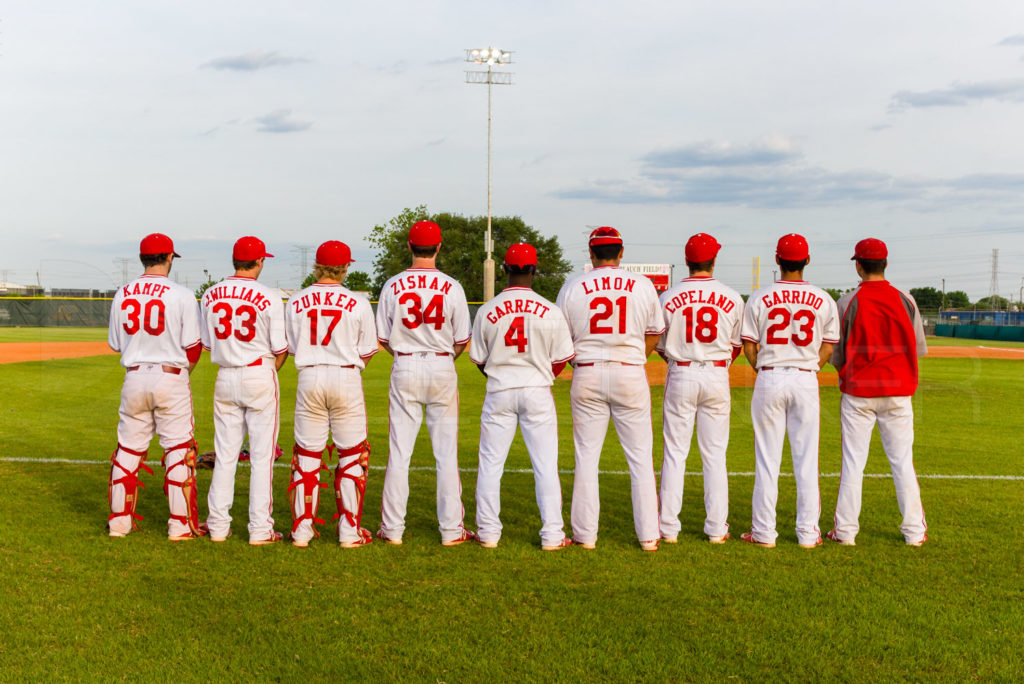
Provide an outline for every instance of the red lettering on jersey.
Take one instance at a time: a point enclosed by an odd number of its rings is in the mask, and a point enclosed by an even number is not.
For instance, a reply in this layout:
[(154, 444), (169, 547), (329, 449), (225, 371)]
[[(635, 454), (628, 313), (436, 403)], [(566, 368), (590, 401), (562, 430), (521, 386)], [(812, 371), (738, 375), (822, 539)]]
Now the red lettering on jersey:
[(427, 288), (427, 281), (425, 275), (417, 275), (417, 286), (421, 288)]
[(486, 316), (487, 320), (492, 324), (496, 324), (498, 320), (499, 317), (495, 315), (495, 312), (488, 312)]
[(537, 303), (536, 305), (538, 309), (538, 315), (543, 319), (550, 310), (550, 307)]
[(435, 276), (431, 282), (429, 288), (436, 291), (439, 290), (439, 282), (437, 277)]
[(791, 296), (796, 293), (793, 293), (787, 290), (783, 290), (781, 294), (782, 294), (782, 302), (785, 303), (797, 303), (792, 301), (791, 300)]
[(614, 289), (619, 290), (623, 288), (623, 279), (620, 277), (616, 277), (614, 280)]
[(600, 285), (601, 285), (600, 289), (607, 290), (611, 289), (611, 278), (607, 276), (600, 278)]
[(443, 294), (447, 294), (450, 292), (452, 284), (450, 283), (452, 282), (450, 282), (445, 281), (441, 287), (441, 291)]
[(724, 295), (720, 294), (715, 304), (726, 313), (731, 312), (735, 307), (735, 303)]
[(523, 313), (523, 302), (524, 301), (516, 299), (514, 303), (515, 305), (514, 312), (517, 313)]
[(315, 290), (312, 294), (312, 302), (315, 307), (321, 305), (322, 299), (321, 294)]
[(588, 284), (585, 280), (581, 284), (586, 295), (594, 294), (592, 293), (596, 292), (596, 290), (592, 290), (588, 288)]
[(357, 304), (356, 299), (349, 298), (347, 302), (343, 305), (343, 310), (348, 312), (352, 312)]
[(334, 292), (327, 292), (323, 294), (324, 306), (334, 306), (333, 299)]
[(625, 287), (625, 291), (629, 292), (633, 292), (635, 283), (636, 281), (631, 279), (626, 281)]

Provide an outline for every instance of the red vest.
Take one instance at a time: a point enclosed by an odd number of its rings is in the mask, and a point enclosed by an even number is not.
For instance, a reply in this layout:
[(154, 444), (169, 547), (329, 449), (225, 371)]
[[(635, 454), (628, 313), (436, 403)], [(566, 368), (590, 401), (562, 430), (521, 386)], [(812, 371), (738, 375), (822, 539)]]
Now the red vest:
[(840, 389), (843, 393), (864, 397), (913, 395), (918, 385), (918, 368), (917, 345), (914, 324), (915, 303), (886, 281), (867, 281), (861, 283), (845, 310), (841, 312), (841, 329), (840, 354), (845, 361), (839, 370)]

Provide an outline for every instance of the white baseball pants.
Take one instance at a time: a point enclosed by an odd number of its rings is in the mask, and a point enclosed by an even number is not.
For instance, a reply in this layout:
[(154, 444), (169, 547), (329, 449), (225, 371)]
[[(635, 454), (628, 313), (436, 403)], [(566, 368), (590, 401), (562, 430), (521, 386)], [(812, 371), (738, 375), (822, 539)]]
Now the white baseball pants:
[(859, 515), (861, 510), (863, 475), (867, 460), (873, 426), (877, 423), (883, 447), (890, 464), (902, 521), (900, 528), (907, 542), (917, 542), (925, 537), (926, 526), (919, 486), (913, 464), (913, 450), (914, 428), (912, 400), (911, 396), (861, 397), (842, 394), (840, 408), (842, 444), (842, 468), (835, 517), (835, 534), (841, 540), (853, 542), (859, 530)]
[(208, 499), (209, 515), (207, 521), (211, 537), (222, 538), (228, 535), (231, 520), (230, 511), (233, 502), (235, 477), (239, 454), (247, 431), (249, 436), (250, 465), (249, 518), (248, 531), (250, 540), (268, 539), (273, 531), (272, 474), (279, 427), (279, 392), (278, 377), (272, 362), (264, 359), (263, 365), (254, 367), (221, 367), (217, 374), (214, 396), (214, 440), (216, 459)]
[(530, 457), (535, 477), (535, 492), (542, 523), (540, 534), (543, 545), (556, 546), (564, 539), (561, 489), (558, 470), (558, 451), (557, 418), (554, 399), (550, 387), (525, 387), (486, 393), (483, 405), (480, 427), (479, 464), (476, 493), (477, 509), (476, 519), (478, 539), (485, 542), (498, 542), (501, 536), (502, 526), (500, 519), (500, 485), (504, 467), (518, 424)]
[(785, 436), (788, 431), (797, 491), (796, 530), (799, 545), (814, 545), (819, 539), (820, 498), (818, 480), (818, 463), (820, 404), (816, 373), (785, 367), (759, 371), (754, 386), (751, 408), (755, 447), (755, 480), (752, 504), (752, 531), (754, 540), (769, 543), (776, 541), (776, 507), (778, 495), (778, 482)]
[[(296, 401), (294, 416), (294, 440), (302, 449), (321, 453), (326, 447), (329, 434), (333, 435), (334, 445), (340, 449), (352, 448), (367, 439), (367, 421), (361, 375), (359, 369), (328, 365), (301, 367), (298, 372)], [(354, 542), (360, 539), (358, 531), (345, 516), (340, 516), (338, 530), (339, 542)], [(313, 524), (311, 520), (303, 520), (291, 535), (294, 541), (309, 541), (313, 536)], [(358, 504), (355, 483), (346, 477), (342, 482), (343, 496), (347, 494), (353, 511)], [(299, 466), (304, 472), (318, 469), (322, 460), (299, 454)], [(305, 510), (304, 499), (300, 496), (295, 499), (295, 517), (301, 516)], [(313, 508), (317, 507), (320, 487), (312, 488)], [(338, 457), (342, 465), (360, 456)], [(303, 479), (299, 473), (293, 473), (293, 479)], [(316, 481), (320, 481), (320, 471), (316, 470)]]
[(389, 538), (400, 540), (404, 532), (409, 489), (408, 474), (415, 442), (425, 413), (437, 469), (436, 505), (442, 542), (454, 540), (462, 535), (464, 512), (461, 499), (461, 486), (457, 458), (459, 405), (457, 378), (453, 359), (450, 355), (438, 356), (431, 352), (395, 356), (389, 392), (389, 454), (383, 490), (381, 531)]
[(626, 366), (615, 363), (600, 363), (592, 366), (578, 366), (574, 369), (570, 394), (572, 406), (575, 465), (571, 520), (574, 538), (581, 543), (596, 543), (600, 508), (598, 475), (600, 458), (610, 418), (614, 423), (630, 472), (635, 532), (641, 542), (659, 539), (657, 487), (653, 467), (653, 432), (651, 420), (651, 396), (644, 366)]
[[(122, 388), (117, 437), (119, 445), (137, 452), (147, 451), (155, 431), (162, 448), (166, 449), (191, 441), (194, 433), (193, 410), (188, 371), (182, 368), (179, 374), (165, 373), (161, 364), (141, 364), (137, 369), (126, 373)], [(115, 477), (138, 470), (142, 457), (119, 448), (116, 457), (117, 463), (125, 470), (115, 469)], [(168, 487), (168, 501), (170, 513), (179, 516), (187, 515), (187, 505), (180, 487)], [(132, 528), (130, 515), (122, 515), (110, 520), (108, 524), (112, 533), (127, 534)], [(111, 488), (111, 509), (120, 511), (124, 509), (124, 485), (118, 484)], [(189, 527), (179, 520), (168, 519), (168, 536), (188, 534)], [(165, 474), (172, 481), (183, 481), (187, 476), (185, 465), (181, 464)]]
[(731, 399), (728, 368), (698, 362), (685, 367), (670, 361), (665, 387), (663, 407), (664, 454), (661, 475), (660, 502), (660, 530), (663, 538), (677, 538), (681, 528), (679, 517), (683, 499), (685, 466), (695, 426), (703, 466), (705, 518), (704, 533), (710, 537), (724, 536), (728, 531), (728, 479), (726, 458), (729, 436)]

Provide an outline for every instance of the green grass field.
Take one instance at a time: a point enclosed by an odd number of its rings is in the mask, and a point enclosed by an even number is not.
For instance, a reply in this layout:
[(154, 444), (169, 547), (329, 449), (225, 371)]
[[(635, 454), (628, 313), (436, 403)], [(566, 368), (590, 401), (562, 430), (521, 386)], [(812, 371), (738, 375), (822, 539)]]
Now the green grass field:
[[(1019, 431), (1024, 363), (998, 360), (924, 359), (916, 409), (916, 459), (929, 526), (929, 543), (917, 549), (904, 546), (891, 480), (866, 479), (861, 533), (854, 548), (830, 544), (811, 551), (798, 548), (793, 527), (795, 495), (792, 478), (780, 480), (779, 546), (771, 551), (734, 541), (714, 547), (703, 540), (702, 478), (688, 477), (679, 544), (648, 555), (635, 544), (626, 475), (603, 475), (601, 530), (597, 551), (540, 552), (532, 475), (508, 472), (503, 481), (504, 534), (499, 548), (440, 547), (434, 510), (434, 476), (429, 470), (413, 471), (405, 545), (342, 550), (333, 541), (333, 526), (305, 551), (283, 545), (255, 548), (246, 545), (247, 472), (239, 469), (232, 536), (226, 543), (168, 543), (161, 470), (146, 478), (139, 508), (143, 529), (123, 539), (109, 539), (104, 531), (109, 453), (113, 447), (122, 372), (115, 356), (0, 365), (0, 584), (0, 680), (312, 681), (705, 680), (1021, 680), (1024, 607), (1022, 544), (1015, 520), (1024, 502), (1024, 480), (936, 479), (930, 476), (994, 475), (1024, 477)], [(838, 390), (822, 389), (822, 530), (830, 530), (839, 470)], [(386, 464), (388, 358), (381, 353), (364, 375), (374, 467)], [(474, 469), (483, 379), (465, 358), (459, 360), (462, 421), (460, 465)], [(753, 471), (750, 389), (735, 389), (729, 468), (737, 474)], [(213, 367), (205, 357), (192, 378), (200, 447), (211, 448)], [(749, 528), (752, 476), (730, 477), (730, 520), (734, 537)], [(282, 372), (281, 446), (290, 451), (295, 372), (290, 362)], [(573, 467), (567, 382), (554, 387), (560, 413), (561, 468)], [(364, 525), (377, 528), (383, 471), (370, 471)], [(288, 531), (287, 469), (275, 470), (276, 528)], [(626, 469), (612, 430), (601, 463), (607, 472)], [(473, 526), (475, 472), (462, 474), (467, 526)], [(428, 467), (433, 463), (424, 429), (412, 465)], [(529, 468), (526, 451), (517, 437), (507, 468)], [(655, 387), (655, 465), (660, 466), (660, 387)], [(868, 472), (889, 471), (876, 437)], [(83, 459), (96, 464), (14, 462), (15, 458)], [(566, 524), (573, 477), (562, 476)], [(209, 481), (208, 470), (200, 475), (201, 518)], [(688, 463), (699, 471), (699, 457), (693, 450)], [(160, 455), (154, 442), (149, 464)]]

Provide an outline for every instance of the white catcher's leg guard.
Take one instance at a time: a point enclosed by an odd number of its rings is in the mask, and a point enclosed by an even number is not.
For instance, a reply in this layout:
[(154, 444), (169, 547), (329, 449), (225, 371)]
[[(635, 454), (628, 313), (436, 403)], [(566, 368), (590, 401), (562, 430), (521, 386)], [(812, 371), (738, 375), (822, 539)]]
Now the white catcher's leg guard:
[[(291, 464), (291, 481), (287, 490), (291, 505), (293, 521), (291, 537), (294, 544), (302, 546), (314, 537), (320, 536), (315, 524), (325, 524), (324, 520), (316, 517), (319, 500), (319, 489), (327, 486), (320, 482), (320, 471), (327, 469), (323, 461), (323, 447), (318, 451), (305, 449), (296, 444), (293, 448), (293, 458)], [(303, 469), (302, 464), (303, 459), (310, 460), (315, 458), (315, 463), (309, 464), (309, 469)]]
[[(198, 499), (196, 475), (197, 444), (193, 438), (187, 442), (165, 449), (163, 461), (165, 468), (164, 492), (168, 499), (170, 514), (168, 534), (171, 541), (179, 541), (191, 538), (204, 536), (206, 532), (200, 525), (198, 517)], [(177, 455), (169, 458), (172, 453)]]
[(334, 517), (338, 520), (338, 535), (340, 544), (346, 548), (364, 545), (372, 543), (372, 534), (361, 525), (370, 451), (369, 441), (365, 441), (352, 447), (338, 450), (338, 464), (336, 470), (334, 485), (338, 512)]
[(136, 513), (138, 487), (144, 487), (138, 476), (140, 469), (152, 474), (152, 470), (143, 463), (148, 451), (135, 451), (119, 444), (111, 456), (111, 471), (108, 486), (108, 499), (110, 510), (108, 518), (108, 528), (110, 536), (121, 537), (138, 528), (136, 521), (143, 518)]

